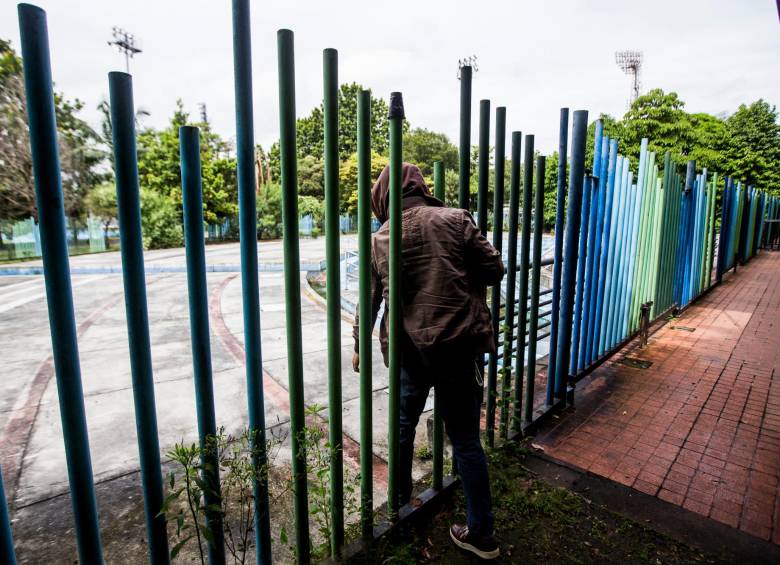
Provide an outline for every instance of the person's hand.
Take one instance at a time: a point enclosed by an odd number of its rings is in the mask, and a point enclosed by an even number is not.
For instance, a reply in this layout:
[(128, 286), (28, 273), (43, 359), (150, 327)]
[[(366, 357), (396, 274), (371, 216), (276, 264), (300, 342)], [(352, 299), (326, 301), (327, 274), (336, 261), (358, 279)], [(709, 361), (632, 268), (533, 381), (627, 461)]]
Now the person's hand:
[(354, 372), (358, 373), (359, 372), (360, 364), (360, 357), (358, 353), (354, 353), (352, 359), (352, 364)]

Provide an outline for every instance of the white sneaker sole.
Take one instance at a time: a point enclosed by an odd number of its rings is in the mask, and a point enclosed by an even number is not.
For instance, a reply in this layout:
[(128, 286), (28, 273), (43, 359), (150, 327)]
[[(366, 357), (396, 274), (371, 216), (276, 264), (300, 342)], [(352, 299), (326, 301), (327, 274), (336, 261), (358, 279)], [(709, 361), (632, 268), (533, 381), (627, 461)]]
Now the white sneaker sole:
[(461, 541), (454, 536), (450, 529), (450, 536), (452, 540), (457, 546), (474, 554), (485, 560), (490, 560), (498, 558), (500, 555), (500, 549), (498, 548), (492, 551), (488, 552), (483, 551), (472, 545), (468, 543)]

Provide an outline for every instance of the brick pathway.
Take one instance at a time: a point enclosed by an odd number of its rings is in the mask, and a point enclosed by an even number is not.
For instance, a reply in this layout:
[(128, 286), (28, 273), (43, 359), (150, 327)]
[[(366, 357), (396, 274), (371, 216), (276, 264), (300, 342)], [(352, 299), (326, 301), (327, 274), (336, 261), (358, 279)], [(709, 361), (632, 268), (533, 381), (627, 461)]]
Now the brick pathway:
[(631, 368), (616, 359), (600, 368), (578, 385), (574, 411), (555, 427), (535, 439), (550, 456), (742, 530), (757, 537), (780, 544), (780, 308), (780, 253), (764, 252), (735, 275), (727, 275), (723, 284), (682, 314), (680, 318), (658, 330), (645, 350), (627, 350), (627, 356), (653, 362), (648, 369)]

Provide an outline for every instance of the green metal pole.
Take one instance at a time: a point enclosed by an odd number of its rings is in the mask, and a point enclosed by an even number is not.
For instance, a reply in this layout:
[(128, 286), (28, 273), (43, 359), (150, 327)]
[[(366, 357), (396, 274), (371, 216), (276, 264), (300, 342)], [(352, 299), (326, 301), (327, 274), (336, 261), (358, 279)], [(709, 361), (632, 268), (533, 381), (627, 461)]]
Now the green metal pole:
[[(506, 107), (496, 107), (495, 143), (494, 189), (493, 222), (493, 245), (501, 254), (503, 245), (503, 217), (505, 182), (505, 167)], [(494, 446), (494, 438), (496, 403), (498, 352), (490, 355), (488, 368), (486, 410), (486, 439), (489, 446)], [(499, 342), (501, 299), (501, 282), (491, 287), (491, 321), (496, 348)]]
[(334, 49), (325, 49), (323, 53), (324, 85), (324, 174), (326, 253), (326, 271), (328, 359), (329, 407), (330, 479), (331, 553), (334, 558), (340, 557), (344, 538), (343, 454), (342, 445), (341, 323), (340, 270), (340, 220), (338, 112), (338, 52)]
[[(433, 449), (432, 489), (441, 490), (443, 486), (443, 422), (440, 412), (440, 405), (438, 395), (434, 389), (434, 400)], [(439, 161), (435, 161), (433, 170), (434, 176), (434, 193), (436, 197), (443, 201), (444, 195), (444, 183), (443, 164)]]
[[(499, 435), (504, 438), (508, 436), (509, 408), (512, 374), (512, 358), (516, 293), (518, 221), (518, 215), (520, 195), (520, 172), (522, 132), (512, 132), (511, 147), (510, 192), (508, 237), (506, 289), (505, 298), (505, 312), (503, 322), (503, 350), (501, 374), (501, 403)], [(518, 333), (518, 349), (522, 348), (521, 335)]]
[(472, 85), (472, 67), (467, 65), (460, 68), (460, 127), (459, 150), (459, 196), (458, 207), (466, 210), (470, 209), (470, 186), (471, 144), (470, 140), (471, 134), (471, 107)]
[(369, 90), (361, 90), (358, 100), (357, 118), (358, 182), (358, 230), (359, 278), (359, 342), (360, 396), (360, 456), (361, 478), (361, 533), (364, 540), (373, 540), (373, 487), (372, 388), (372, 351), (371, 342), (372, 336), (371, 275), (371, 185), (371, 94)]
[(401, 182), (402, 160), (402, 143), (403, 121), (405, 117), (401, 92), (391, 92), (389, 112), (390, 162), (389, 227), (389, 287), (388, 291), (389, 335), (389, 388), (388, 479), (388, 502), (391, 520), (397, 520), (400, 503), (399, 483), (400, 479), (400, 437), (399, 433), (400, 419), (400, 387), (402, 318), (401, 287), (402, 219), (402, 187)]
[(152, 564), (169, 564), (166, 518), (161, 512), (164, 499), (151, 352), (144, 263), (136, 145), (135, 118), (131, 75), (113, 71), (109, 77), (111, 123), (121, 249), (123, 278), (137, 436), (149, 558)]
[(477, 214), (478, 226), (483, 235), (487, 235), (488, 225), (487, 211), (489, 176), (489, 164), (490, 159), (489, 150), (490, 116), (490, 100), (480, 100), (479, 128), (478, 171), (478, 191)]
[(282, 197), (284, 263), (288, 367), (288, 386), (290, 406), (290, 421), (292, 452), (293, 503), (295, 530), (295, 550), (298, 563), (310, 563), (310, 548), (307, 475), (306, 469), (305, 428), (302, 345), (300, 273), (298, 218), (298, 195), (295, 96), (294, 35), (290, 30), (282, 29), (277, 32), (278, 56), (280, 127), (280, 154)]
[(238, 195), (245, 358), (249, 429), (252, 452), (252, 463), (256, 472), (253, 482), (253, 493), (255, 506), (254, 527), (256, 561), (257, 565), (270, 564), (272, 560), (271, 536), (267, 464), (263, 381), (258, 263), (255, 164), (250, 13), (249, 0), (233, 0), (232, 8), (236, 126), (237, 187)]
[[(536, 360), (539, 308), (539, 296), (542, 244), (542, 233), (544, 225), (544, 186), (546, 158), (538, 155), (536, 163), (536, 183), (534, 205), (534, 230), (532, 268), (531, 299), (528, 345), (528, 362), (526, 374), (524, 417), (525, 423), (531, 423), (533, 414), (534, 384), (536, 369)], [(519, 340), (524, 338), (524, 334), (519, 334)]]
[(33, 173), (39, 223), (53, 356), (67, 467), (79, 559), (82, 564), (99, 564), (103, 562), (102, 549), (84, 404), (69, 264), (62, 188), (61, 183), (57, 136), (46, 18), (45, 12), (39, 8), (28, 4), (19, 4), (18, 11)]
[(519, 300), (516, 361), (514, 377), (515, 381), (513, 415), (513, 428), (519, 432), (521, 425), (521, 404), (523, 396), (523, 379), (525, 363), (525, 338), (528, 320), (528, 286), (531, 216), (531, 200), (533, 187), (534, 135), (525, 135), (522, 219), (522, 226), (519, 273)]
[[(179, 130), (182, 196), (191, 336), (198, 428), (204, 471), (203, 478), (208, 487), (203, 494), (206, 507), (221, 506), (219, 471), (217, 454), (213, 439), (217, 434), (214, 401), (208, 310), (208, 294), (206, 271), (199, 134), (198, 127), (182, 126)], [(214, 539), (207, 544), (210, 565), (221, 565), (225, 563), (225, 558), (222, 520), (220, 511), (208, 510), (206, 514), (206, 523)]]
[(445, 198), (444, 170), (442, 161), (435, 161), (433, 164), (434, 195), (434, 197), (446, 204)]

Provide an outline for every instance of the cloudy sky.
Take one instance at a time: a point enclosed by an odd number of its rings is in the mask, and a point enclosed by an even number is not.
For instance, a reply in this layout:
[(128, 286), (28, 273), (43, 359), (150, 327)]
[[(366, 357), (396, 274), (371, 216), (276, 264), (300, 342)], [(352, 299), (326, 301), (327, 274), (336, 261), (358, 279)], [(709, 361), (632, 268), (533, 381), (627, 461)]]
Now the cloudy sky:
[[(508, 129), (536, 134), (537, 147), (546, 153), (555, 149), (560, 106), (621, 115), (625, 110), (631, 84), (614, 63), (615, 50), (632, 49), (644, 51), (643, 90), (657, 87), (678, 92), (690, 112), (731, 113), (741, 103), (763, 98), (780, 105), (780, 24), (775, 0), (660, 0), (642, 3), (628, 0), (529, 0), (466, 2), (455, 0), (397, 0), (393, 2), (288, 0), (252, 3), (255, 139), (266, 146), (278, 138), (278, 100), (276, 68), (276, 29), (291, 28), (295, 35), (298, 116), (306, 115), (322, 98), (322, 48), (338, 48), (341, 82), (357, 81), (385, 98), (391, 90), (402, 90), (410, 124), (445, 132), (457, 141), (459, 92), (456, 75), (458, 58), (477, 54), (479, 70), (474, 77), (474, 143), (478, 100), (484, 98), (507, 107)], [(179, 97), (194, 117), (203, 101), (216, 130), (230, 139), (235, 137), (230, 0), (43, 0), (37, 3), (47, 11), (56, 89), (86, 102), (85, 118), (97, 125), (96, 105), (107, 96), (107, 71), (124, 69), (124, 57), (107, 44), (113, 26), (123, 27), (140, 38), (143, 53), (131, 61), (137, 104), (151, 112), (147, 125), (164, 126)], [(3, 0), (0, 4), (0, 38), (10, 38), (18, 50), (19, 38), (15, 1)]]

